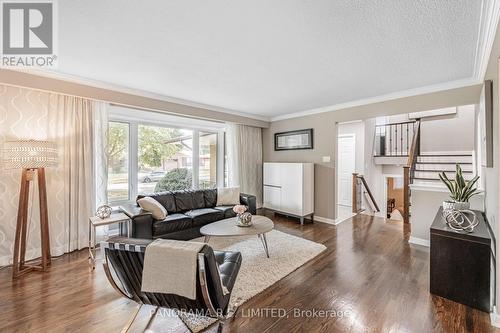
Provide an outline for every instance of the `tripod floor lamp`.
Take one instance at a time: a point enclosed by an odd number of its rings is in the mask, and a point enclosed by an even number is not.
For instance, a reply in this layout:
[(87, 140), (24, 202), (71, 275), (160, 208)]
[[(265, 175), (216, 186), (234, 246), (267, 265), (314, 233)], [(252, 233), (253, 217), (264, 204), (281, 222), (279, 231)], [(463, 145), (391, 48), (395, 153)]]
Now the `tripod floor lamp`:
[[(47, 141), (23, 140), (25, 141), (11, 141), (5, 142), (4, 149), (4, 167), (7, 169), (22, 169), (21, 181), (18, 212), (13, 257), (13, 271), (12, 278), (15, 279), (24, 274), (34, 270), (45, 271), (50, 264), (51, 260), (49, 231), (45, 171), (45, 167), (51, 167), (57, 165), (57, 151), (55, 143)], [(36, 265), (25, 263), (25, 259), (28, 233), (28, 218), (30, 185), (36, 177), (37, 175), (39, 198), (41, 241), (41, 263)]]

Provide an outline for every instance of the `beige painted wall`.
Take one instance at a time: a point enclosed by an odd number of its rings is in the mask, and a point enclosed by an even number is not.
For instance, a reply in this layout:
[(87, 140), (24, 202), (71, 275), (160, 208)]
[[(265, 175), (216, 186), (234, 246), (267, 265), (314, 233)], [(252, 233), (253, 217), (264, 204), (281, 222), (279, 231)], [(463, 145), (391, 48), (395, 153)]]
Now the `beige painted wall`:
[(258, 127), (269, 127), (269, 122), (251, 118), (235, 114), (227, 113), (206, 108), (198, 107), (172, 102), (155, 97), (151, 97), (133, 93), (129, 93), (107, 88), (103, 88), (85, 84), (72, 82), (28, 73), (9, 70), (4, 69), (0, 69), (0, 83), (46, 91), (50, 91), (75, 96), (104, 101), (116, 104), (140, 109), (153, 110), (179, 115), (223, 122), (230, 122)]
[[(393, 100), (312, 115), (272, 122), (269, 128), (263, 130), (264, 162), (315, 162), (315, 213), (319, 216), (331, 219), (335, 219), (335, 168), (334, 170), (336, 151), (336, 123), (361, 119), (366, 119), (379, 116), (383, 116), (455, 106), (478, 103), (481, 85), (470, 86), (415, 96), (396, 99)], [(274, 151), (273, 138), (274, 133), (279, 132), (307, 128), (314, 128), (314, 150), (288, 151)], [(322, 163), (322, 156), (331, 156), (331, 163)]]
[[(499, 69), (500, 47), (500, 24), (497, 28), (496, 35), (485, 76), (485, 80), (493, 80), (493, 168), (482, 168), (482, 174), (485, 179), (485, 213), (494, 231), (497, 241), (496, 254), (500, 249), (500, 245), (498, 241), (500, 234), (500, 223), (497, 222), (500, 215), (499, 179), (498, 175), (500, 171), (499, 162), (500, 164), (499, 145), (499, 131), (500, 127), (499, 106), (500, 101), (499, 96)], [(496, 286), (497, 294), (495, 299), (500, 300), (500, 282), (497, 277)], [(496, 276), (500, 276), (500, 265), (496, 264), (497, 269)], [(497, 300), (497, 314), (500, 312)]]

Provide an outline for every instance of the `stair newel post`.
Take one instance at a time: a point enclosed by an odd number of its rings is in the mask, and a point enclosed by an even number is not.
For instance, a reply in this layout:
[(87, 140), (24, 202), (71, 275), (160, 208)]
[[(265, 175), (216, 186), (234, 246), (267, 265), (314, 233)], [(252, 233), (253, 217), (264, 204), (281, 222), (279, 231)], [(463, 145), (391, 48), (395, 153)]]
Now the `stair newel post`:
[(357, 190), (358, 180), (358, 173), (353, 173), (352, 176), (352, 213), (356, 214), (358, 213), (357, 200), (357, 194), (358, 188)]
[(404, 181), (403, 192), (403, 198), (404, 208), (403, 217), (404, 223), (409, 223), (409, 219), (410, 213), (409, 215), (410, 203), (410, 169), (412, 169), (408, 166), (404, 166), (403, 169), (404, 169), (403, 176)]
[(420, 126), (421, 118), (417, 118), (416, 121), (418, 122), (419, 126), (417, 128), (418, 133), (417, 136), (417, 143), (416, 156), (419, 156), (421, 152), (420, 149)]

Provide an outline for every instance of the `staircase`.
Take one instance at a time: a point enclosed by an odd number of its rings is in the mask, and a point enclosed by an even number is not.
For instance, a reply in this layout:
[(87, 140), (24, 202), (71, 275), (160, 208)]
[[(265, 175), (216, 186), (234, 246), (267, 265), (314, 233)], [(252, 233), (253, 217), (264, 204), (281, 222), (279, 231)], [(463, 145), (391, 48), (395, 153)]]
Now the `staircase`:
[(411, 170), (411, 183), (417, 184), (422, 183), (432, 184), (441, 183), (438, 174), (444, 171), (449, 178), (454, 178), (457, 163), (462, 169), (464, 177), (467, 181), (474, 177), (473, 171), (474, 167), (473, 162), (473, 157), (472, 152), (467, 154), (424, 154), (418, 155), (415, 165), (415, 168)]
[(405, 223), (409, 223), (411, 215), (411, 190), (410, 186), (414, 184), (432, 186), (437, 186), (442, 185), (439, 175), (441, 172), (445, 172), (449, 179), (455, 177), (456, 164), (460, 164), (464, 177), (467, 181), (472, 179), (476, 170), (475, 160), (472, 152), (423, 153), (420, 149), (420, 133), (421, 119), (416, 119), (412, 121), (379, 125), (375, 126), (374, 149), (374, 159), (381, 158), (397, 158), (402, 159), (407, 162), (403, 166), (403, 197), (404, 205), (403, 218)]

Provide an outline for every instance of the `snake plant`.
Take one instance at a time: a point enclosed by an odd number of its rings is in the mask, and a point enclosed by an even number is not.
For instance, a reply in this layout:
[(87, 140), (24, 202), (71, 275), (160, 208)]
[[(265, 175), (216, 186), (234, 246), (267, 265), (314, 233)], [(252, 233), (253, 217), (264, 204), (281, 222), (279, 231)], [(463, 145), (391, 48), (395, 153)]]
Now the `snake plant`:
[(439, 177), (444, 184), (446, 185), (450, 192), (450, 196), (453, 201), (458, 202), (468, 202), (471, 197), (479, 193), (475, 184), (479, 178), (477, 175), (469, 181), (465, 181), (461, 168), (459, 164), (456, 164), (456, 170), (455, 179), (450, 180), (447, 176), (445, 172), (440, 173)]

